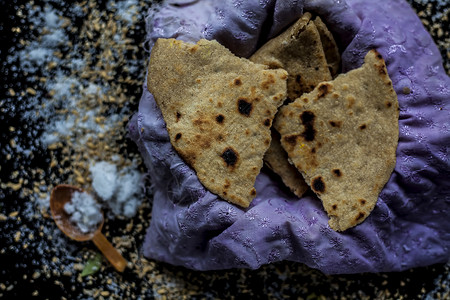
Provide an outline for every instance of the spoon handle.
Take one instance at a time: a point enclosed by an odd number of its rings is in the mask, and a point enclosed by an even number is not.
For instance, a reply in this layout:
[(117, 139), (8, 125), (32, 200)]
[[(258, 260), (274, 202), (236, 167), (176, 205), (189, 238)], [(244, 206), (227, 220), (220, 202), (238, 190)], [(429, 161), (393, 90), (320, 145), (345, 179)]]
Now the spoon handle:
[(122, 272), (123, 272), (127, 264), (127, 262), (114, 246), (109, 242), (103, 234), (99, 231), (94, 235), (92, 240), (97, 247), (109, 261), (114, 267), (117, 271)]

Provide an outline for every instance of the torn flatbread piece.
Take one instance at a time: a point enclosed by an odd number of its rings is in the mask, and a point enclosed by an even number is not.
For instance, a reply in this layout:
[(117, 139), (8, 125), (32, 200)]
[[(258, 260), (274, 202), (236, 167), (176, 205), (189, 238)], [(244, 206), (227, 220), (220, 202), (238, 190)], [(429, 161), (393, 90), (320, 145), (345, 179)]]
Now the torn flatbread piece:
[(195, 171), (200, 181), (208, 190), (233, 203), (247, 208), (256, 194), (254, 183), (263, 163), (263, 156), (270, 144), (271, 138), (270, 128), (278, 108), (286, 98), (286, 85), (287, 73), (283, 70), (269, 70), (267, 66), (252, 63), (246, 59), (237, 57), (216, 41), (201, 40), (195, 45), (172, 39), (158, 39), (151, 52), (148, 76), (148, 89), (154, 96), (166, 123), (172, 145), (180, 155)]
[(280, 177), (282, 181), (296, 196), (300, 197), (308, 190), (308, 186), (303, 178), (302, 174), (292, 165), (289, 163), (288, 158), (286, 151), (282, 147), (280, 141), (280, 135), (276, 130), (272, 130), (272, 139), (271, 144), (264, 157), (264, 161), (267, 167), (270, 169)]
[(337, 76), (340, 68), (340, 63), (341, 59), (340, 56), (339, 49), (333, 36), (319, 16), (314, 19), (314, 23), (319, 33), (322, 45), (326, 59), (329, 70), (333, 78)]
[(333, 81), (321, 83), (314, 91), (281, 108), (273, 125), (281, 133), (281, 144), (294, 164), (302, 173), (306, 181), (322, 201), (325, 209), (330, 218), (329, 224), (332, 229), (342, 231), (352, 227), (365, 220), (376, 204), (380, 192), (390, 177), (396, 162), (396, 150), (398, 142), (398, 124), (399, 108), (396, 94), (393, 88), (382, 57), (376, 50), (372, 50), (366, 55), (363, 67), (340, 75)]
[[(265, 44), (248, 59), (254, 62), (264, 64), (272, 68), (284, 68), (288, 73), (288, 80), (287, 87), (288, 98), (292, 101), (306, 92), (310, 92), (321, 82), (332, 79), (329, 66), (321, 41), (323, 34), (325, 43), (330, 43), (329, 39), (331, 35), (324, 24), (318, 17), (312, 22), (310, 13), (305, 13), (300, 19), (285, 31)], [(307, 189), (307, 186), (302, 176), (287, 160), (283, 161), (288, 156), (279, 144), (275, 144), (270, 146), (264, 160), (267, 166), (275, 173), (280, 176), (283, 182), (292, 192), (300, 198)], [(321, 27), (320, 31), (316, 27), (316, 23)], [(280, 142), (272, 140), (272, 144)], [(327, 45), (327, 49), (331, 46)]]
[(254, 53), (250, 58), (251, 61), (269, 66), (272, 69), (281, 68), (289, 72), (287, 84), (288, 94), (288, 98), (293, 101), (304, 93), (312, 91), (319, 82), (327, 81), (332, 79), (324, 51), (322, 45), (320, 35), (314, 23), (311, 19), (311, 13), (305, 13), (298, 21), (278, 36), (270, 40)]

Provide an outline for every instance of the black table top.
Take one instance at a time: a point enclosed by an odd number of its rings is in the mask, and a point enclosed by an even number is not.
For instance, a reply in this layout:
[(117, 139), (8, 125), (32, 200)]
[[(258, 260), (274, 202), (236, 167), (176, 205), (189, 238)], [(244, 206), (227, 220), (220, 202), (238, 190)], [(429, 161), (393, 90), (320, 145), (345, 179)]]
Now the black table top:
[[(237, 270), (206, 272), (197, 272), (143, 259), (140, 249), (151, 214), (151, 191), (141, 192), (142, 205), (134, 218), (107, 218), (103, 231), (129, 262), (129, 267), (120, 275), (101, 257), (97, 259), (98, 251), (91, 242), (73, 242), (62, 234), (55, 225), (47, 207), (49, 194), (53, 186), (59, 183), (70, 183), (88, 186), (89, 161), (113, 160), (122, 166), (130, 165), (145, 173), (145, 169), (135, 146), (126, 136), (126, 123), (133, 112), (137, 110), (147, 56), (144, 43), (145, 31), (144, 16), (153, 1), (134, 0), (126, 1), (88, 0), (75, 2), (16, 0), (3, 3), (0, 25), (1, 50), (0, 55), (2, 82), (0, 86), (0, 162), (0, 298), (11, 299), (18, 297), (42, 299), (80, 299), (213, 298), (238, 298), (242, 297), (279, 299), (294, 296), (305, 299), (363, 299), (442, 298), (449, 297), (449, 265), (438, 265), (413, 269), (405, 272), (330, 276), (296, 263), (285, 262), (264, 266), (258, 270)], [(446, 70), (450, 74), (449, 2), (409, 0), (440, 48)], [(97, 261), (101, 269), (92, 275), (82, 276), (82, 271)], [(88, 122), (90, 117), (104, 130), (99, 132), (76, 122)], [(56, 127), (61, 132), (58, 138), (48, 134), (43, 145), (43, 134), (55, 131)], [(113, 123), (104, 119), (111, 115), (117, 115)], [(64, 129), (58, 121), (73, 125)], [(95, 111), (95, 116), (85, 116), (89, 110)], [(68, 112), (78, 117), (73, 120), (68, 117)], [(89, 138), (94, 133), (97, 138)]]

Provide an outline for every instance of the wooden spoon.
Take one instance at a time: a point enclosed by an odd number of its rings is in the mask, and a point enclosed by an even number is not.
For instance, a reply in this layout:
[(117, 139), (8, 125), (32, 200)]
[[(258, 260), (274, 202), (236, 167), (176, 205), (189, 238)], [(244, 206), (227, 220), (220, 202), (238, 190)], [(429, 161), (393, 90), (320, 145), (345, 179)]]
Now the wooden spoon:
[(52, 191), (50, 198), (50, 207), (52, 216), (58, 228), (70, 238), (77, 241), (85, 241), (92, 240), (98, 248), (114, 267), (118, 272), (123, 272), (128, 262), (123, 257), (106, 238), (101, 232), (104, 221), (104, 218), (102, 214), (102, 220), (96, 230), (88, 233), (84, 233), (74, 224), (70, 220), (70, 216), (64, 209), (64, 205), (72, 200), (72, 194), (75, 192), (83, 192), (82, 189), (74, 186), (62, 184), (55, 187)]

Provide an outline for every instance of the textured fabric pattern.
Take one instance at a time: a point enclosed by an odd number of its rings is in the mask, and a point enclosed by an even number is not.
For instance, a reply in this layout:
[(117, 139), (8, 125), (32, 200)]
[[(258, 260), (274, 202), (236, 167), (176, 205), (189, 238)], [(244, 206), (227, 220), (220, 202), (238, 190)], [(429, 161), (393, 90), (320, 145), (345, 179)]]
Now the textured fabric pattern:
[(258, 176), (256, 184), (257, 196), (248, 209), (242, 209), (219, 199), (202, 187), (195, 174), (180, 158), (170, 144), (164, 122), (152, 96), (145, 86), (138, 113), (132, 118), (129, 128), (131, 137), (136, 141), (148, 168), (154, 188), (153, 213), (143, 249), (145, 257), (200, 270), (224, 269), (240, 267), (257, 268), (263, 264), (284, 260), (300, 262), (329, 274), (390, 271), (395, 271), (447, 261), (450, 256), (450, 163), (449, 158), (450, 136), (450, 79), (444, 72), (439, 51), (411, 8), (403, 0), (318, 0), (314, 1), (231, 0), (227, 1), (191, 1), (195, 4), (163, 5), (148, 17), (148, 36), (150, 47), (157, 37), (174, 37), (188, 41), (195, 41), (202, 37), (216, 39), (238, 55), (247, 57), (267, 39), (274, 36), (306, 11), (318, 14), (325, 22), (336, 37), (342, 52), (344, 72), (360, 66), (367, 51), (375, 47), (383, 56), (400, 103), (399, 138), (396, 168), (381, 194), (372, 213), (361, 225), (341, 233), (331, 230), (328, 225), (328, 218), (319, 199), (310, 193), (299, 199), (288, 192), (277, 179), (263, 172)]

